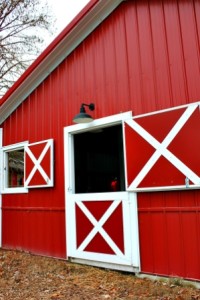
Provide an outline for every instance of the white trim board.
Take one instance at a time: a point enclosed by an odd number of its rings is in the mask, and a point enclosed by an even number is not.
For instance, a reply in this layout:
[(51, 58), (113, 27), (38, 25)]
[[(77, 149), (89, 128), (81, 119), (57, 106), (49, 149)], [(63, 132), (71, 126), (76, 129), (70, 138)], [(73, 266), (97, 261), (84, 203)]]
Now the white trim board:
[[(2, 191), (1, 193), (2, 189), (2, 169), (0, 166), (0, 247), (2, 247)], [(1, 127), (0, 129), (0, 150), (2, 147), (3, 134), (3, 130)], [(2, 151), (0, 151), (0, 164), (2, 167)]]

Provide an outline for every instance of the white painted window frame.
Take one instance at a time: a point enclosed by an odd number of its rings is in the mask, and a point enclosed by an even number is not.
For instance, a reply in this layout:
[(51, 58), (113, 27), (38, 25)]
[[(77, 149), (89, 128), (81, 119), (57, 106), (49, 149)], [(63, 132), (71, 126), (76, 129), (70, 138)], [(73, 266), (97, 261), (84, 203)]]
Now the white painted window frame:
[(28, 189), (24, 187), (7, 187), (7, 176), (8, 172), (7, 161), (7, 153), (12, 151), (17, 150), (24, 149), (25, 147), (28, 143), (27, 141), (19, 143), (18, 143), (2, 147), (1, 149), (2, 165), (1, 171), (2, 175), (1, 186), (1, 193), (4, 194), (9, 194), (24, 193), (28, 193)]

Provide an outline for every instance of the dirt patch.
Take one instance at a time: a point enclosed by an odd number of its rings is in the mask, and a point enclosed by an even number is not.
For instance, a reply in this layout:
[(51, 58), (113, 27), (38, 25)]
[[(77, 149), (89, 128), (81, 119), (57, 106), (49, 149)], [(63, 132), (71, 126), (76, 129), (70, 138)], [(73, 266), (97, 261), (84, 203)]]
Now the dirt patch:
[(71, 263), (66, 261), (50, 258), (32, 255), (31, 254), (17, 251), (0, 250), (0, 300), (22, 299), (31, 300), (42, 300), (51, 299), (55, 300), (62, 299), (82, 300), (91, 299), (134, 299), (149, 299), (169, 300), (173, 299), (178, 300), (200, 299), (200, 290), (193, 287), (180, 285), (180, 281), (176, 280), (160, 281), (154, 281), (147, 279), (141, 279), (137, 278), (131, 274), (126, 274), (118, 272), (91, 267)]

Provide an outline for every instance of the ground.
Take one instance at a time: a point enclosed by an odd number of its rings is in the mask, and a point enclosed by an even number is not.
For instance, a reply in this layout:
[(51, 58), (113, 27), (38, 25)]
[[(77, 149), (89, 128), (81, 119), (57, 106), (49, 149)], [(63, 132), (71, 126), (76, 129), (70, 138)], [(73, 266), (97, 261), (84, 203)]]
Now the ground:
[(1, 248), (0, 253), (0, 300), (10, 300), (14, 299), (27, 300), (57, 300), (62, 299), (79, 300), (114, 299), (118, 300), (123, 299), (131, 299), (135, 300), (139, 299), (178, 300), (200, 299), (200, 290), (189, 285), (185, 286), (179, 279), (160, 280), (140, 279), (131, 274), (124, 273), (80, 265), (75, 264), (65, 261), (52, 258), (37, 256), (18, 251), (2, 250)]

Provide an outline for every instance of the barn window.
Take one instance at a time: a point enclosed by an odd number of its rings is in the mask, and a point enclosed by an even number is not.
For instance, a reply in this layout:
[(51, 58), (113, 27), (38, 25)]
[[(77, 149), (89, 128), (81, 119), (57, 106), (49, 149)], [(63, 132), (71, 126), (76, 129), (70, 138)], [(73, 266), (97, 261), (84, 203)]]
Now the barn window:
[(87, 132), (75, 134), (74, 137), (74, 155), (75, 177), (75, 193), (93, 193), (100, 192), (125, 191), (124, 159), (123, 148), (122, 124), (113, 126)]
[(19, 143), (21, 144), (17, 144), (9, 146), (3, 147), (3, 181), (2, 192), (5, 193), (18, 193), (27, 192), (27, 190), (24, 186), (24, 148), (26, 143)]

